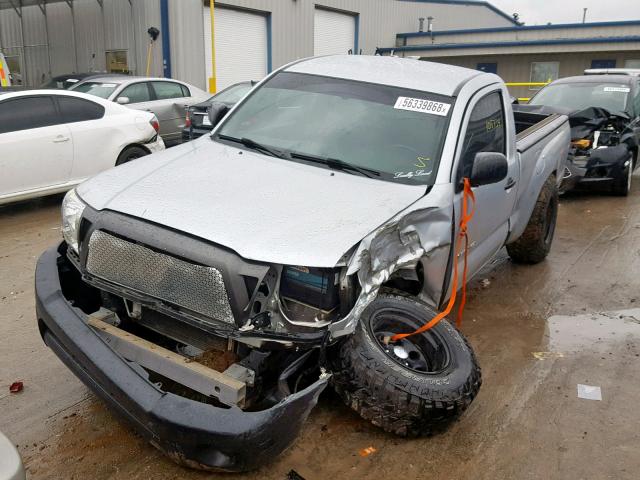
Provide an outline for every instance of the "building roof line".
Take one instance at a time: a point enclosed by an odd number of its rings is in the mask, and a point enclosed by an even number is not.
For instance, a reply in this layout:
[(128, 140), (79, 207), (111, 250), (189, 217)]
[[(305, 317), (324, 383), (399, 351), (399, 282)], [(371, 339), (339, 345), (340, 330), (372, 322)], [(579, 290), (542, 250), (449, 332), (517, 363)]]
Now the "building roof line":
[(414, 51), (458, 49), (488, 48), (522, 46), (549, 45), (601, 43), (617, 43), (640, 42), (640, 35), (634, 35), (632, 36), (597, 37), (539, 40), (510, 41), (498, 42), (480, 42), (458, 43), (413, 45), (385, 48), (379, 48), (378, 52), (382, 53), (399, 52), (407, 52)]
[(640, 20), (627, 20), (623, 21), (612, 21), (584, 23), (577, 23), (542, 25), (495, 27), (472, 29), (444, 30), (431, 32), (416, 32), (398, 33), (397, 38), (423, 37), (440, 36), (444, 35), (465, 34), (490, 33), (501, 32), (511, 32), (560, 29), (575, 29), (605, 27), (626, 26), (640, 26)]
[(432, 3), (441, 4), (458, 5), (483, 6), (487, 8), (502, 17), (510, 21), (514, 26), (518, 24), (514, 18), (500, 9), (491, 4), (490, 2), (482, 0), (401, 0), (399, 1), (422, 3)]

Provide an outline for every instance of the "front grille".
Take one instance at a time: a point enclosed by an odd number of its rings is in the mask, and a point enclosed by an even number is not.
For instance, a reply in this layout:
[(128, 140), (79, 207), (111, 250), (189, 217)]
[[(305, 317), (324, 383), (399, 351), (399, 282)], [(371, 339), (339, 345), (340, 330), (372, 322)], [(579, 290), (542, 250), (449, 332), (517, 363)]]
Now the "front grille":
[(213, 267), (198, 265), (161, 253), (98, 230), (91, 235), (86, 266), (88, 273), (101, 279), (189, 310), (222, 322), (235, 323), (223, 277), (219, 270)]

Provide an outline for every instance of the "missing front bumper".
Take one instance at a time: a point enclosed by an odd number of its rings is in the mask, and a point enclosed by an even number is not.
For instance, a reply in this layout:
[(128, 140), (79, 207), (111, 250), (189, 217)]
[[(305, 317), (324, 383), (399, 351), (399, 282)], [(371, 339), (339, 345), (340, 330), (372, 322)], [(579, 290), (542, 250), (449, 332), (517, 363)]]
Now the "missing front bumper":
[(116, 411), (132, 423), (138, 432), (155, 446), (180, 463), (191, 467), (232, 471), (244, 471), (256, 468), (272, 460), (292, 443), (327, 384), (328, 378), (322, 378), (301, 391), (290, 395), (272, 407), (261, 411), (247, 412), (235, 407), (224, 409), (192, 400), (161, 390), (145, 378), (135, 366), (122, 358), (98, 336), (87, 323), (87, 316), (68, 302), (62, 292), (58, 268), (65, 259), (52, 247), (40, 257), (36, 270), (36, 310), (41, 333), (45, 342), (67, 366), (92, 390)]

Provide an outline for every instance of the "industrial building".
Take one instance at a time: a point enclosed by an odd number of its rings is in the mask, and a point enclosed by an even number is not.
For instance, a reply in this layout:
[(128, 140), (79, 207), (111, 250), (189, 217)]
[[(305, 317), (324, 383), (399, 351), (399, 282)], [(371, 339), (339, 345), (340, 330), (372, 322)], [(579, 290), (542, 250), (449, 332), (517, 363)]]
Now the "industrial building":
[[(429, 31), (428, 25), (424, 30), (397, 34), (395, 46), (381, 49), (381, 53), (415, 57), (497, 73), (507, 82), (521, 83), (528, 82), (542, 83), (562, 77), (580, 75), (588, 68), (613, 68), (617, 67), (640, 68), (640, 21), (619, 21), (569, 24), (518, 26), (442, 30), (436, 26)], [(518, 86), (510, 88), (513, 96), (529, 98), (540, 86)]]
[[(394, 44), (397, 32), (417, 30), (420, 18), (435, 17), (441, 30), (514, 26), (514, 20), (508, 15), (484, 1), (430, 0), (228, 0), (214, 3), (214, 49), (211, 40), (211, 16), (209, 0), (0, 0), (0, 51), (5, 54), (15, 82), (32, 87), (55, 75), (93, 71), (126, 72), (139, 75), (149, 74), (177, 78), (203, 88), (208, 88), (214, 64), (218, 90), (238, 81), (261, 78), (273, 69), (302, 57), (335, 53), (358, 53), (373, 54), (377, 48)], [(150, 27), (159, 28), (160, 34), (149, 51), (151, 40), (147, 32)]]

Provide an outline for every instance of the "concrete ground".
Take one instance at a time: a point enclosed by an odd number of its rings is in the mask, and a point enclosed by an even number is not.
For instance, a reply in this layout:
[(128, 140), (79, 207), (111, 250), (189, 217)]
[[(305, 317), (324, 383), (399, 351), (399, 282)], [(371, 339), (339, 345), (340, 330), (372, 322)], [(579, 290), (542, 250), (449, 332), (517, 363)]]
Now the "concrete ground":
[[(444, 433), (431, 438), (407, 440), (387, 435), (359, 418), (330, 393), (324, 393), (294, 447), (261, 470), (234, 478), (284, 479), (292, 468), (306, 479), (343, 478), (570, 479), (634, 479), (640, 477), (640, 409), (636, 408), (640, 392), (640, 309), (640, 251), (640, 177), (636, 176), (633, 194), (626, 199), (602, 195), (578, 195), (562, 199), (554, 247), (547, 261), (535, 266), (514, 266), (504, 252), (474, 280), (462, 329), (475, 349), (483, 370), (484, 381), (480, 394), (461, 420)], [(37, 255), (59, 239), (59, 196), (0, 209), (0, 429), (14, 441), (25, 461), (30, 478), (161, 479), (231, 478), (180, 468), (135, 435), (81, 384), (42, 343), (36, 328), (33, 294), (33, 273)], [(578, 399), (577, 384), (601, 387), (602, 401)], [(9, 395), (8, 385), (15, 380), (24, 380), (24, 392)], [(366, 458), (359, 455), (359, 449), (372, 446), (377, 450)]]

